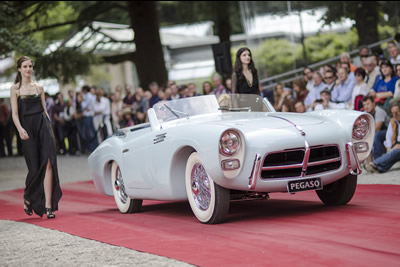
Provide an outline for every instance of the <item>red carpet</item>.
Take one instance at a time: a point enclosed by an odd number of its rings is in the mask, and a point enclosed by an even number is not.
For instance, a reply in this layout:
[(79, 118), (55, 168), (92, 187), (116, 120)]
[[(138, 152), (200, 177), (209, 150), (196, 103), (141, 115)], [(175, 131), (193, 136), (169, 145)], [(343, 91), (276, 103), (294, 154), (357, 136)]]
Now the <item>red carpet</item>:
[(400, 260), (400, 185), (359, 185), (355, 196), (349, 205), (338, 207), (324, 207), (314, 192), (299, 193), (295, 195), (283, 194), (271, 194), (271, 199), (263, 201), (251, 201), (233, 202), (226, 223), (218, 225), (203, 225), (196, 220), (187, 202), (167, 202), (145, 201), (142, 213), (124, 215), (117, 211), (113, 198), (99, 195), (90, 181), (63, 185), (63, 194), (56, 220), (49, 220), (35, 216), (27, 217), (22, 209), (23, 190), (0, 192), (0, 219), (24, 222), (115, 245), (164, 256), (203, 266), (233, 266), (237, 265), (256, 266), (262, 265), (283, 266), (399, 266)]

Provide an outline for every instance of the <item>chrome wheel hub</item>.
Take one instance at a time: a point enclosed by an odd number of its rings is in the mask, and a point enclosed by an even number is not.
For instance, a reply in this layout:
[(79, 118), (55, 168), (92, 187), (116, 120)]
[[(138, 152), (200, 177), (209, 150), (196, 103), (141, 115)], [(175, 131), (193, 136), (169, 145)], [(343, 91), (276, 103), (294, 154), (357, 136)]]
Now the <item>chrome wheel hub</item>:
[(208, 209), (210, 205), (211, 197), (210, 181), (206, 172), (202, 164), (196, 163), (198, 164), (195, 164), (192, 170), (191, 177), (191, 181), (192, 195), (196, 204), (198, 208), (204, 211)]
[(120, 200), (123, 204), (126, 204), (128, 197), (125, 191), (124, 182), (123, 184), (122, 174), (119, 167), (118, 167), (116, 171), (116, 177), (114, 185), (115, 188), (118, 196)]

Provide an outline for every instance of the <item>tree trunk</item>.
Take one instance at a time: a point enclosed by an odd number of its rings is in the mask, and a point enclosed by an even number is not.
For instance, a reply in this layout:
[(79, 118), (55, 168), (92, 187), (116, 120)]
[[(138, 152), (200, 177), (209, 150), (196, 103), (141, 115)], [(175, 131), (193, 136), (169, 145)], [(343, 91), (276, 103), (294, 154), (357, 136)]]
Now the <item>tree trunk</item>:
[(146, 90), (151, 82), (155, 81), (159, 84), (164, 84), (168, 79), (160, 37), (159, 30), (159, 22), (156, 7), (156, 3), (153, 1), (128, 1), (128, 10), (130, 17), (132, 27), (134, 31), (134, 40), (136, 47), (134, 62), (135, 62), (141, 87)]
[[(230, 12), (230, 8), (231, 2), (229, 1), (215, 1), (214, 4), (215, 18), (215, 22), (216, 32), (219, 37), (220, 41), (220, 43), (226, 42), (228, 47), (229, 55), (230, 55), (231, 44), (230, 39), (231, 33)], [(225, 79), (232, 76), (230, 75), (233, 73), (223, 73), (224, 79)]]
[(359, 40), (358, 45), (368, 45), (378, 41), (379, 40), (378, 29), (378, 23), (379, 19), (378, 12), (378, 8), (379, 4), (378, 1), (358, 1), (357, 4), (355, 17), (356, 23), (355, 25), (358, 32)]

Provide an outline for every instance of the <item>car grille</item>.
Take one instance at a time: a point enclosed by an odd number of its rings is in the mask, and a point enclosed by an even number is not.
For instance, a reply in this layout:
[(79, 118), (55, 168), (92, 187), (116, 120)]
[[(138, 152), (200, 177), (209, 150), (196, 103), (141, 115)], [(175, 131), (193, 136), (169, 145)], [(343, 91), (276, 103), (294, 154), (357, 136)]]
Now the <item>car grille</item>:
[(306, 152), (305, 148), (303, 148), (274, 152), (267, 154), (264, 160), (260, 178), (267, 179), (295, 177), (300, 177), (309, 175), (313, 175), (330, 171), (340, 168), (341, 164), (341, 156), (337, 145), (329, 145), (327, 146), (320, 146), (310, 147), (310, 152), (307, 167), (303, 174), (303, 164)]

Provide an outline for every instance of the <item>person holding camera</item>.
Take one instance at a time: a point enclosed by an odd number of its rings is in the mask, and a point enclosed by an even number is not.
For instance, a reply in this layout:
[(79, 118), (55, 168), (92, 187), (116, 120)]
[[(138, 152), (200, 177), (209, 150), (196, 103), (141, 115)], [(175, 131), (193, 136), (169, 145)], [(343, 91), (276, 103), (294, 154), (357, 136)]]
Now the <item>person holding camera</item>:
[(322, 90), (320, 94), (320, 99), (315, 100), (311, 106), (311, 109), (314, 111), (328, 109), (344, 109), (346, 108), (346, 104), (344, 103), (337, 103), (331, 102), (331, 93), (327, 88), (323, 90)]

